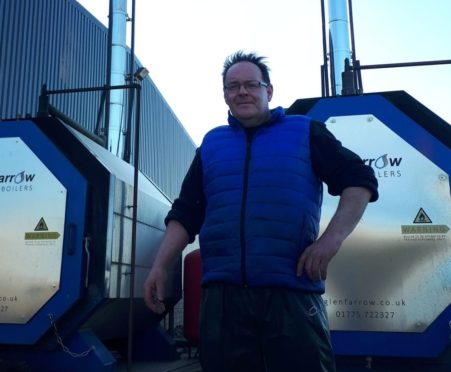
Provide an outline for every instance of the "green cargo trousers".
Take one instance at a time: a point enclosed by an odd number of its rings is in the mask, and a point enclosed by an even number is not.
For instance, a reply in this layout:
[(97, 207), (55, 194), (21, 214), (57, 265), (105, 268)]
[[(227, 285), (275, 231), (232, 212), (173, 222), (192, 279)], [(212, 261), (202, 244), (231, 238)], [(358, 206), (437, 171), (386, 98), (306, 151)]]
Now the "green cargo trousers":
[(330, 340), (326, 310), (321, 295), (282, 288), (251, 288), (214, 283), (203, 289), (201, 307), (199, 353), (203, 372), (295, 372), (335, 371), (335, 363)]

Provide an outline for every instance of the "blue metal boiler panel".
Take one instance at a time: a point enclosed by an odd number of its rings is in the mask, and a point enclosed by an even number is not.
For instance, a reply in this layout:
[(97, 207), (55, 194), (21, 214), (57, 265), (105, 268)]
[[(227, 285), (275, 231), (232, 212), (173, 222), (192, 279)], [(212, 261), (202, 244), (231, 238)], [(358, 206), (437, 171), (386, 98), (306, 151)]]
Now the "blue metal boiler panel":
[[(450, 345), (451, 297), (451, 126), (406, 93), (399, 91), (350, 96), (333, 97), (299, 100), (287, 110), (287, 114), (304, 114), (326, 123), (329, 130), (347, 147), (361, 156), (364, 162), (373, 168), (379, 183), (379, 200), (368, 205), (364, 216), (330, 264), (324, 299), (329, 318), (333, 346), (337, 355), (389, 356), (404, 357), (437, 357)], [(323, 232), (336, 209), (338, 198), (324, 195), (321, 228)]]
[(0, 216), (1, 232), (0, 239), (0, 344), (35, 344), (52, 327), (52, 321), (58, 320), (82, 295), (85, 288), (84, 277), (85, 269), (84, 238), (87, 191), (87, 182), (78, 171), (32, 121), (8, 121), (0, 123)]

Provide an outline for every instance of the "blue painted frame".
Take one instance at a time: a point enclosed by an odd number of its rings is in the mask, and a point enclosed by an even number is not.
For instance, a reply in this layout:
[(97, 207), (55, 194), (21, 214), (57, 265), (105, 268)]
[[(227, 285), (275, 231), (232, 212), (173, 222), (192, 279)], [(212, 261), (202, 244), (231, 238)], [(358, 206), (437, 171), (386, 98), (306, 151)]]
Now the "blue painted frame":
[[(67, 195), (64, 234), (60, 287), (56, 294), (25, 324), (0, 324), (0, 344), (13, 344), (30, 345), (35, 343), (51, 328), (50, 313), (55, 321), (65, 314), (72, 305), (82, 296), (84, 289), (84, 283), (83, 279), (85, 274), (83, 244), (85, 225), (87, 194), (88, 185), (86, 180), (80, 173), (34, 123), (29, 120), (21, 121), (8, 121), (0, 123), (0, 138), (15, 137), (20, 137), (41, 161), (64, 186), (67, 190)], [(73, 237), (74, 251), (69, 253), (69, 230), (71, 223), (77, 227)]]

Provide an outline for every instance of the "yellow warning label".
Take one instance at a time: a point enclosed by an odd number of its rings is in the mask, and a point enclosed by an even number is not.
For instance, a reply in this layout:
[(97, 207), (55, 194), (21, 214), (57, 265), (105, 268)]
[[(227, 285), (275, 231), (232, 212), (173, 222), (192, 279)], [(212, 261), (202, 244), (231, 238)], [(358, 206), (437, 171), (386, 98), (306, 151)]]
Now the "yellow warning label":
[(57, 232), (27, 232), (29, 233), (25, 233), (25, 240), (55, 240), (59, 238), (60, 236), (61, 235)]
[(35, 228), (34, 231), (48, 231), (48, 228), (45, 221), (43, 217), (42, 216)]
[(54, 232), (48, 231), (48, 227), (43, 217), (41, 217), (33, 232), (25, 232), (25, 240), (29, 241), (32, 240), (54, 240), (58, 239), (61, 235), (57, 232)]
[(401, 230), (402, 234), (445, 234), (449, 231), (449, 227), (446, 225), (430, 225), (426, 226), (412, 225), (401, 225)]
[(413, 222), (414, 223), (432, 223), (432, 221), (423, 209), (424, 208), (420, 208)]

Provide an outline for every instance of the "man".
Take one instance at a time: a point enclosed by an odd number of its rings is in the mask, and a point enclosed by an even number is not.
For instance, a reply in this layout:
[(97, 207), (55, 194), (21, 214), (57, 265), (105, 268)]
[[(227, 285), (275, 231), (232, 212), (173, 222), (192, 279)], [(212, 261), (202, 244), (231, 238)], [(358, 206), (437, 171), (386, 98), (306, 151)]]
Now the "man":
[[(223, 71), (224, 99), (229, 108), (229, 125), (216, 128), (207, 133), (184, 180), (180, 195), (166, 218), (167, 228), (157, 256), (145, 283), (145, 302), (156, 313), (164, 312), (164, 294), (168, 267), (198, 232), (203, 266), (200, 342), (200, 360), (204, 371), (334, 371), (335, 367), (324, 304), (321, 298), (329, 263), (360, 219), (368, 202), (377, 200), (377, 182), (371, 168), (364, 165), (359, 157), (342, 146), (322, 124), (300, 115), (285, 116), (283, 108), (269, 109), (273, 91), (264, 57), (239, 51), (226, 59)], [(336, 212), (323, 234), (317, 240), (322, 196), (322, 182), (327, 183), (329, 193), (341, 196)]]

